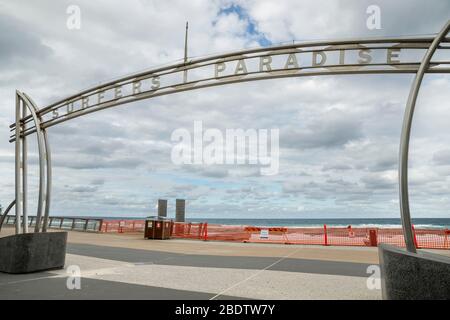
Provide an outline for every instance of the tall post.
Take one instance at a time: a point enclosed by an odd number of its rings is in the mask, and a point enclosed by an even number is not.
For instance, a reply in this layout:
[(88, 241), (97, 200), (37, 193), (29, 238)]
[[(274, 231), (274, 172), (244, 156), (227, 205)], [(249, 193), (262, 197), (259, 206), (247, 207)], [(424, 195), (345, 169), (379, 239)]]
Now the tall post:
[[(27, 140), (24, 134), (22, 141), (22, 208), (23, 212), (22, 217), (22, 223), (23, 233), (28, 233), (28, 226), (27, 203)], [(27, 108), (25, 104), (26, 103), (22, 103), (22, 118), (25, 118), (27, 114)], [(22, 127), (23, 132), (25, 133), (26, 125), (24, 121)]]
[(176, 222), (185, 222), (185, 200), (183, 199), (176, 199), (176, 214), (175, 216)]
[(165, 199), (158, 199), (158, 220), (161, 217), (167, 217), (167, 200)]
[[(186, 22), (185, 38), (184, 49), (184, 63), (186, 67), (187, 61), (187, 52), (188, 48), (187, 44), (188, 38), (188, 22)], [(183, 75), (183, 82), (186, 83), (187, 81), (187, 70), (184, 70)]]
[(15, 226), (15, 230), (16, 234), (21, 233), (21, 217), (22, 213), (21, 190), (21, 143), (22, 139), (21, 134), (21, 113), (20, 106), (21, 100), (16, 90), (16, 111), (15, 115), (16, 119), (15, 124), (15, 137), (16, 135), (15, 144), (15, 197), (16, 201), (15, 208), (16, 217)]

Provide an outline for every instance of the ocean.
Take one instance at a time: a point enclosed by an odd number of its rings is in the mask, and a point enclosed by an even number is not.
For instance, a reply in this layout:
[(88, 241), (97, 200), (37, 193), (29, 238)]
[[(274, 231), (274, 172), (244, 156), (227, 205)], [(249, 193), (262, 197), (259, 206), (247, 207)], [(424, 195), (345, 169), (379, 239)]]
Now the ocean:
[[(321, 227), (325, 224), (330, 227), (346, 227), (350, 225), (353, 227), (367, 227), (390, 228), (401, 228), (401, 222), (400, 218), (335, 218), (299, 219), (295, 218), (287, 219), (243, 219), (221, 218), (186, 218), (187, 222), (207, 222), (213, 224), (236, 225), (259, 226), (299, 227)], [(413, 218), (412, 220), (415, 228), (426, 229), (450, 229), (450, 218)], [(142, 217), (102, 217), (100, 218), (115, 220), (121, 219), (126, 220), (136, 219), (139, 220), (145, 219)]]
[[(331, 227), (346, 227), (350, 225), (353, 227), (367, 227), (390, 228), (401, 228), (401, 222), (400, 218), (334, 218), (312, 219), (225, 219), (207, 218), (203, 219), (199, 218), (197, 219), (188, 219), (189, 221), (202, 222), (206, 221), (213, 224), (239, 225), (262, 226), (298, 227), (321, 227), (325, 224)], [(416, 218), (412, 220), (415, 228), (426, 229), (450, 229), (450, 218)]]

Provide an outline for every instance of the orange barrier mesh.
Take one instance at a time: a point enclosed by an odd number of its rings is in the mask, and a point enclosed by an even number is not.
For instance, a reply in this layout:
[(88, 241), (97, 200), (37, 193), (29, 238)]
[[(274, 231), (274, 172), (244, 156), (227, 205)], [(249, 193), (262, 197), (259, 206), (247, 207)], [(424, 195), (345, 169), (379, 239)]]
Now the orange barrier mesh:
[(100, 231), (101, 232), (116, 232), (120, 233), (131, 232), (143, 232), (145, 227), (145, 221), (143, 220), (103, 220), (101, 224)]
[[(201, 223), (184, 223), (174, 222), (172, 228), (172, 237), (177, 238), (208, 240), (266, 243), (300, 244), (309, 245), (354, 246), (376, 246), (380, 243), (385, 243), (401, 247), (405, 246), (402, 228), (354, 228), (350, 227), (344, 228), (324, 227), (307, 228), (303, 227), (263, 227), (228, 225)], [(414, 229), (414, 236), (417, 248), (442, 249), (450, 249), (450, 230)], [(102, 232), (144, 232), (145, 220), (103, 220), (100, 230)]]
[(206, 228), (206, 223), (183, 223), (175, 222), (172, 227), (172, 237), (179, 238), (184, 238), (201, 239), (203, 235)]
[(367, 228), (328, 228), (327, 232), (328, 236), (328, 244), (336, 246), (340, 245), (341, 246), (369, 246), (369, 232)]
[(427, 248), (446, 249), (450, 249), (450, 230), (433, 230), (423, 229), (421, 230), (415, 230), (416, 240), (418, 248)]
[[(247, 234), (247, 238), (243, 242), (259, 242), (280, 243), (290, 244), (287, 234), (288, 230), (287, 228), (275, 227), (264, 228), (262, 227), (245, 227), (244, 229)], [(267, 233), (261, 238), (261, 230), (267, 230)]]
[(405, 247), (405, 243), (402, 229), (394, 229), (388, 228), (390, 229), (378, 229), (378, 243), (384, 243), (393, 245), (401, 247)]
[(245, 227), (243, 226), (224, 225), (212, 224), (207, 224), (207, 235), (203, 240), (210, 240), (233, 241), (245, 241), (249, 238), (249, 233), (245, 231)]

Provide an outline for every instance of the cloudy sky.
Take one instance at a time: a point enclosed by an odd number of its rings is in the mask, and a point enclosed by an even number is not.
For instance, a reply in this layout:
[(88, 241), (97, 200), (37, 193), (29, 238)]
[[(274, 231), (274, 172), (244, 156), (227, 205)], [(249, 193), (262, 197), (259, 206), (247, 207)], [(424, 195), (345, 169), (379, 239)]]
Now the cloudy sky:
[[(412, 75), (361, 75), (357, 76), (329, 76), (262, 81), (205, 89), (150, 99), (91, 114), (49, 129), (54, 168), (52, 215), (146, 216), (154, 214), (157, 198), (169, 198), (169, 214), (173, 215), (175, 198), (187, 198), (187, 217), (275, 218), (371, 217), (399, 217), (397, 166), (400, 126)], [(8, 143), (8, 125), (14, 121), (14, 91), (18, 89), (30, 95), (40, 107), (81, 90), (114, 78), (178, 60), (183, 57), (184, 23), (189, 20), (189, 58), (239, 49), (315, 39), (435, 34), (450, 17), (449, 0), (355, 1), (280, 0), (236, 1), (42, 1), (0, 1), (0, 149), (0, 203), (5, 207), (14, 197), (14, 145)], [(410, 165), (411, 208), (413, 217), (450, 217), (450, 75), (427, 75), (420, 94), (412, 135)], [(262, 177), (254, 166), (174, 165), (169, 157), (174, 144), (169, 137), (178, 128), (192, 129), (195, 120), (202, 120), (204, 128), (280, 129), (280, 169), (277, 175)], [(29, 162), (30, 214), (34, 214), (37, 189), (37, 148), (33, 137), (30, 141)], [(381, 30), (368, 30), (366, 8), (374, 3), (381, 8)], [(69, 30), (66, 26), (68, 5), (78, 5), (81, 10), (81, 29)]]

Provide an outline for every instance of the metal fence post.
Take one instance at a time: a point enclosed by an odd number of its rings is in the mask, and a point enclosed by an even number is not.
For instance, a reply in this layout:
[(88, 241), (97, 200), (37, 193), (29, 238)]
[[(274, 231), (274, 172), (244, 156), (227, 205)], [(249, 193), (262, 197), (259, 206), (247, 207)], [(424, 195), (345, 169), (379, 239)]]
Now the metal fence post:
[(203, 231), (203, 223), (200, 223), (198, 227), (199, 228), (198, 233), (198, 238), (201, 238), (201, 235)]
[(207, 221), (204, 225), (204, 239), (202, 240), (207, 241), (208, 237), (208, 225)]
[(419, 248), (417, 239), (416, 232), (414, 226), (414, 225), (411, 226), (413, 234), (413, 238), (414, 244), (416, 248)]

